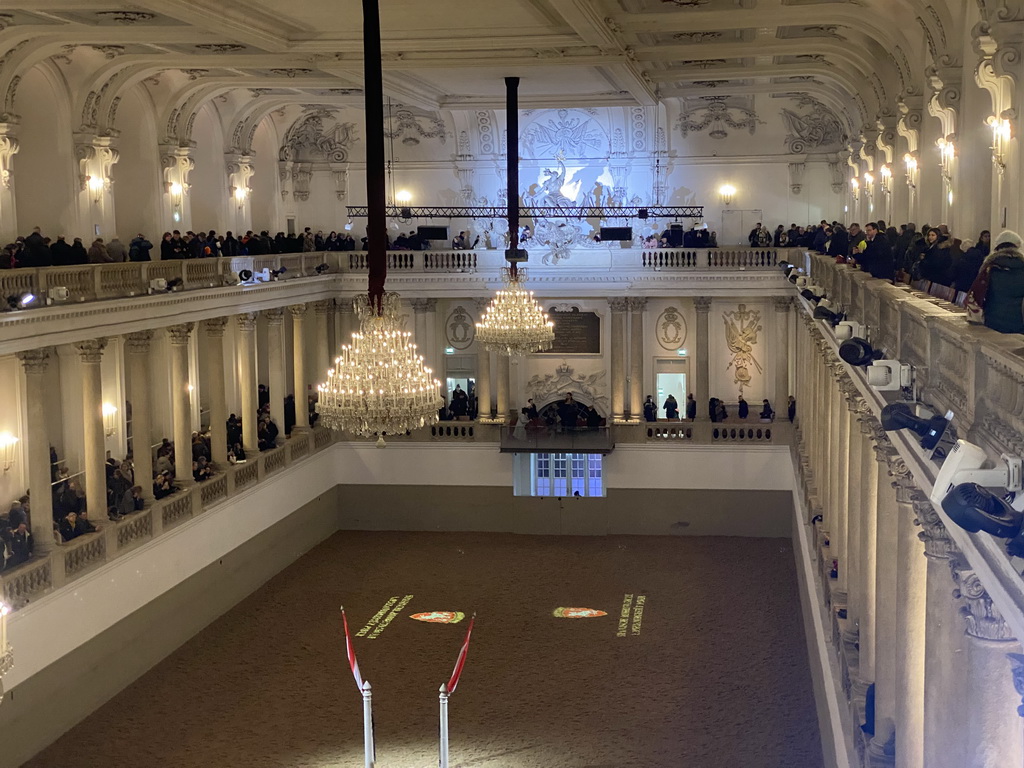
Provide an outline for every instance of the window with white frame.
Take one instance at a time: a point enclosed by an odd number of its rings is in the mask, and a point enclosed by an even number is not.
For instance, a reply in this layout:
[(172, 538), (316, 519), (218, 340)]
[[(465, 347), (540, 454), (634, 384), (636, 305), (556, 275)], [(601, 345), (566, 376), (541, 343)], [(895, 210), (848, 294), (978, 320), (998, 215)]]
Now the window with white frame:
[(577, 495), (581, 497), (604, 497), (602, 462), (603, 456), (599, 454), (583, 454), (535, 453), (526, 455), (531, 462), (530, 473), (531, 481), (530, 496), (545, 496), (568, 497)]

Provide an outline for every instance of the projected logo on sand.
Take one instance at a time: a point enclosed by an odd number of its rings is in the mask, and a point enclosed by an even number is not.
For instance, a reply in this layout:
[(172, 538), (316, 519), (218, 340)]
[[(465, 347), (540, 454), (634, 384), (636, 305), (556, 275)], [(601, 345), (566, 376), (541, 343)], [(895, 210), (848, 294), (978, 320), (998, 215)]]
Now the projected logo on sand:
[(607, 616), (607, 612), (594, 609), (579, 607), (558, 607), (553, 612), (553, 616), (557, 618), (568, 618), (572, 619), (585, 618), (591, 618)]
[(464, 612), (450, 611), (433, 611), (413, 614), (408, 617), (414, 620), (430, 623), (455, 624), (461, 622), (465, 617)]

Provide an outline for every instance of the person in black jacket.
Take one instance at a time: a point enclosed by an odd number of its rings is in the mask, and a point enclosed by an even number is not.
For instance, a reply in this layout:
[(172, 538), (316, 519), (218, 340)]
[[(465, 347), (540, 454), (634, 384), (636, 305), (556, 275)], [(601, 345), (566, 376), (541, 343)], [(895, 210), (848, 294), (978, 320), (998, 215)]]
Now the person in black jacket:
[(846, 257), (849, 247), (849, 235), (845, 229), (840, 223), (833, 226), (833, 232), (827, 250), (827, 255), (834, 257)]
[(67, 243), (64, 235), (59, 235), (56, 241), (51, 247), (52, 262), (54, 266), (67, 266), (75, 263), (72, 246)]
[(143, 234), (139, 233), (130, 243), (129, 248), (129, 261), (136, 262), (151, 261), (150, 255), (153, 245)]
[(89, 263), (88, 253), (83, 244), (81, 238), (76, 237), (73, 241), (71, 248), (72, 259), (71, 263), (77, 265)]
[(656, 422), (658, 417), (658, 409), (656, 404), (651, 395), (647, 395), (643, 408), (645, 421), (650, 422)]
[(927, 280), (942, 285), (948, 285), (951, 281), (952, 258), (951, 251), (951, 244), (936, 227), (929, 230), (926, 240), (927, 248), (920, 257), (919, 268), (919, 279)]
[(738, 417), (741, 419), (746, 419), (749, 414), (749, 405), (741, 395), (738, 402)]
[(866, 240), (854, 248), (854, 253), (858, 262), (866, 272), (879, 279), (893, 280), (895, 273), (895, 267), (891, 247), (887, 239), (879, 230), (875, 223), (870, 222), (865, 226)]
[(989, 255), (991, 248), (991, 233), (987, 229), (980, 233), (977, 243), (966, 251), (954, 264), (953, 271), (952, 287), (957, 291), (967, 292), (973, 284), (985, 259)]
[(686, 418), (692, 422), (696, 419), (697, 411), (697, 404), (692, 393), (687, 395), (686, 406)]
[(45, 238), (41, 235), (41, 231), (39, 227), (35, 227), (30, 235), (25, 238), (25, 250), (22, 256), (21, 262), (21, 266), (30, 267), (43, 267), (52, 265), (52, 257), (49, 246)]

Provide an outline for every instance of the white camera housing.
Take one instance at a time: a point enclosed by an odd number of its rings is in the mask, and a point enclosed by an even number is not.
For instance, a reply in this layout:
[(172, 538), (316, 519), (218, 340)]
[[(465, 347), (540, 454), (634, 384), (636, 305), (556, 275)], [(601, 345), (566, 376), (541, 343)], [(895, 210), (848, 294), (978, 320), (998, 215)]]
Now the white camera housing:
[(930, 498), (933, 504), (939, 505), (952, 489), (959, 484), (973, 482), (988, 488), (1004, 488), (1009, 491), (1019, 492), (1024, 489), (1024, 479), (1022, 475), (1024, 463), (1020, 457), (1001, 453), (1001, 466), (993, 467), (985, 467), (990, 463), (986, 454), (979, 446), (960, 439), (950, 451), (937, 476)]
[(863, 325), (855, 321), (846, 320), (839, 323), (835, 329), (835, 335), (838, 341), (845, 341), (855, 337), (867, 340), (866, 334), (866, 330)]
[(55, 303), (68, 301), (70, 297), (70, 290), (66, 287), (61, 286), (48, 289), (47, 299), (47, 303), (51, 304)]
[(913, 374), (912, 367), (901, 363), (897, 360), (886, 360), (875, 360), (866, 370), (868, 382), (876, 391), (896, 391), (913, 385)]
[(797, 288), (802, 289), (806, 288), (810, 279), (805, 276), (799, 276), (796, 281)]
[(149, 284), (150, 292), (165, 292), (167, 289), (167, 280), (164, 278), (153, 278)]

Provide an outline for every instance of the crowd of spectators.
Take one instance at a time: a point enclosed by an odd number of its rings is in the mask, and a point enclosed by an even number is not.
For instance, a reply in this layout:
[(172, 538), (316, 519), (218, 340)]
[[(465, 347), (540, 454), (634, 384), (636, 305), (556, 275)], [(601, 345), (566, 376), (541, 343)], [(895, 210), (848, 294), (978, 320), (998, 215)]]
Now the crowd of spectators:
[[(667, 395), (665, 402), (660, 408), (652, 396), (648, 395), (643, 406), (644, 421), (655, 422), (659, 420), (659, 410), (665, 410), (665, 419), (671, 421), (682, 420), (695, 421), (697, 417), (698, 405), (691, 392), (686, 398), (685, 411), (681, 416), (679, 403), (672, 394)], [(729, 417), (727, 404), (719, 398), (711, 397), (708, 403), (708, 415), (711, 422), (725, 422)], [(763, 399), (762, 406), (757, 418), (762, 421), (775, 421), (775, 412), (768, 399)], [(737, 417), (741, 420), (748, 420), (750, 412), (749, 404), (741, 395), (736, 403)], [(788, 416), (791, 423), (795, 417), (796, 401), (791, 395), (788, 400)]]

